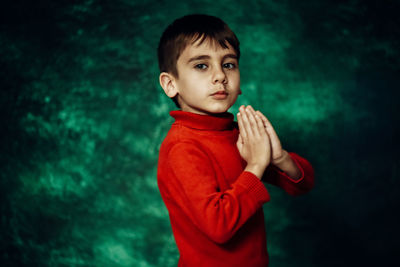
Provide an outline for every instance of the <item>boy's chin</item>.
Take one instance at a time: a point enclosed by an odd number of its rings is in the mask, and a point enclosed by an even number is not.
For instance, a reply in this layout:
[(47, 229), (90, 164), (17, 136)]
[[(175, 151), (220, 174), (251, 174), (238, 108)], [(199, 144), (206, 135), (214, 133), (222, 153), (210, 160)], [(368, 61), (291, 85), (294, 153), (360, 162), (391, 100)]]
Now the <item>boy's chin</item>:
[(223, 114), (227, 112), (231, 106), (232, 105), (228, 105), (224, 104), (223, 105), (219, 104), (215, 105), (216, 104), (212, 105), (200, 106), (187, 106), (181, 109), (181, 110), (199, 114), (206, 115), (210, 115), (217, 116), (221, 114)]
[(205, 112), (211, 115), (217, 115), (215, 116), (226, 113), (229, 109), (231, 107), (224, 107), (222, 108), (223, 107), (219, 108), (210, 109), (207, 111)]

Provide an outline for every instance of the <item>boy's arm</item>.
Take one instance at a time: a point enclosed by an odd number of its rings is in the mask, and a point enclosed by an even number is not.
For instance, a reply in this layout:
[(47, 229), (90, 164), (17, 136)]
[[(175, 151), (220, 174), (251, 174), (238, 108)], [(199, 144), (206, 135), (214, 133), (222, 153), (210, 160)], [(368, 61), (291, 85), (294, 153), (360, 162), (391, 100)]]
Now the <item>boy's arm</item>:
[(244, 170), (228, 190), (222, 191), (219, 187), (213, 165), (208, 155), (199, 145), (189, 142), (182, 142), (175, 145), (171, 148), (163, 165), (163, 172), (159, 176), (159, 187), (164, 199), (170, 203), (170, 214), (176, 216), (182, 212), (197, 228), (212, 240), (217, 243), (224, 243), (232, 238), (236, 232), (265, 202), (269, 201), (270, 197), (268, 192), (262, 182), (252, 173)]
[(299, 169), (301, 174), (299, 179), (293, 179), (285, 172), (276, 166), (271, 164), (266, 170), (263, 177), (263, 181), (280, 187), (285, 190), (288, 194), (293, 195), (298, 195), (306, 193), (311, 190), (314, 186), (314, 171), (311, 164), (307, 160), (292, 152), (289, 152), (288, 154)]
[(159, 184), (163, 197), (170, 200), (170, 214), (178, 214), (181, 210), (192, 223), (216, 243), (223, 243), (231, 239), (238, 229), (266, 202), (270, 199), (269, 193), (260, 180), (270, 160), (270, 149), (269, 140), (260, 117), (249, 116), (243, 114), (239, 116), (240, 139), (237, 144), (241, 155), (247, 162), (247, 166), (228, 190), (220, 191), (217, 174), (209, 157), (200, 145), (188, 141), (175, 144), (169, 151), (166, 157), (161, 159), (162, 172), (159, 176)]

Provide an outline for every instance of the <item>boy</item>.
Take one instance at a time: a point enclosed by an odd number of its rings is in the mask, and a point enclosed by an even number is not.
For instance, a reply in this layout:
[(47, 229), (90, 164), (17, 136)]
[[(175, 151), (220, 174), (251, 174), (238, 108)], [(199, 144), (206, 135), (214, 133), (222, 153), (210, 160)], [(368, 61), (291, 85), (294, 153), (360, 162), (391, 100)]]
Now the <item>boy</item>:
[(238, 123), (233, 122), (233, 115), (227, 112), (240, 94), (240, 77), (238, 65), (240, 55), (239, 42), (235, 35), (223, 21), (215, 17), (204, 15), (189, 15), (176, 20), (166, 29), (161, 38), (158, 49), (158, 55), (160, 70), (160, 83), (168, 97), (172, 98), (180, 110), (169, 112), (175, 120), (160, 148), (158, 167), (158, 186), (169, 213), (172, 229), (180, 255), (178, 266), (268, 266), (268, 258), (262, 205), (271, 199), (268, 192), (261, 180), (281, 187), (289, 194), (294, 195), (307, 192), (313, 187), (314, 176), (312, 167), (307, 161), (296, 154), (286, 152), (282, 147), (273, 127), (264, 115), (250, 106), (241, 106), (237, 115)]

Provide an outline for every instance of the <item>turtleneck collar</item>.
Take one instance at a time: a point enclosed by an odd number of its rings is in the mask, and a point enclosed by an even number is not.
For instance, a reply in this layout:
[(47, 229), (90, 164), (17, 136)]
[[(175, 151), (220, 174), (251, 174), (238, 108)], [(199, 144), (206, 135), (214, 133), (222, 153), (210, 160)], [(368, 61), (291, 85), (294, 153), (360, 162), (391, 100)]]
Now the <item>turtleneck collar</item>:
[(175, 119), (175, 124), (179, 124), (191, 128), (201, 130), (212, 130), (217, 131), (230, 130), (234, 127), (233, 120), (233, 114), (226, 112), (217, 116), (206, 115), (202, 115), (190, 112), (182, 111), (180, 110), (170, 111), (170, 115)]

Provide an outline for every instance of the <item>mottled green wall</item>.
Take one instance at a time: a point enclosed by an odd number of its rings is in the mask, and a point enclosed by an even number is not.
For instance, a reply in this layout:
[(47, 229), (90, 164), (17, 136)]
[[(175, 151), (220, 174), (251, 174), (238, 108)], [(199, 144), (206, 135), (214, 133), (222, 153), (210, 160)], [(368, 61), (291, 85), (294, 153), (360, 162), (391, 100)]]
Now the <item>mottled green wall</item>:
[(189, 13), (206, 13), (223, 18), (237, 34), (241, 42), (242, 58), (240, 62), (243, 94), (231, 111), (235, 113), (240, 104), (251, 104), (267, 114), (277, 131), (285, 148), (303, 155), (313, 163), (316, 171), (316, 187), (310, 194), (294, 198), (287, 196), (279, 189), (268, 186), (272, 196), (271, 202), (264, 206), (272, 267), (308, 266), (395, 266), (399, 249), (398, 213), (400, 196), (399, 143), (399, 50), (400, 44), (399, 1), (296, 1), (216, 0), (208, 1), (85, 1), (3, 1), (0, 10), (0, 114), (1, 118), (0, 165), (0, 203), (1, 213), (0, 266), (176, 266), (178, 254), (170, 228), (168, 214), (159, 195), (156, 182), (156, 169), (158, 148), (171, 122), (167, 112), (175, 106), (162, 92), (158, 84), (156, 49), (161, 32), (173, 19)]

